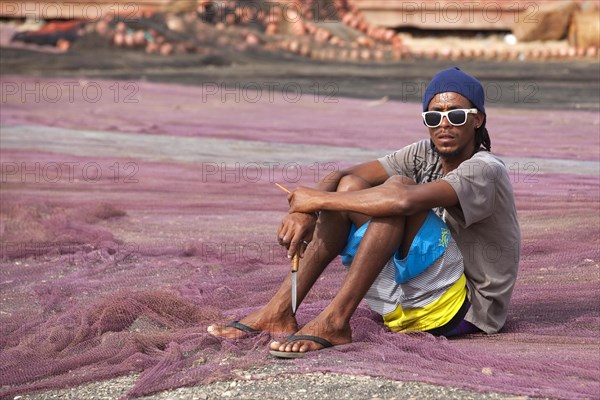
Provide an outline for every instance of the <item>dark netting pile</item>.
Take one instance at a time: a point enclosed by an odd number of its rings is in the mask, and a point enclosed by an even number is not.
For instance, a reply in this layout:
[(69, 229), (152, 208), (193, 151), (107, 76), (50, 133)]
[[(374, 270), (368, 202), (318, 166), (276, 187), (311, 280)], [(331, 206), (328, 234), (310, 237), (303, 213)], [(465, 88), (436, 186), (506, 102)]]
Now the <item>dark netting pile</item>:
[[(172, 388), (230, 379), (276, 363), (292, 365), (295, 372), (331, 371), (448, 385), (476, 390), (564, 398), (596, 398), (600, 392), (599, 237), (599, 120), (598, 113), (535, 111), (489, 107), (488, 123), (494, 152), (504, 157), (511, 171), (523, 235), (520, 271), (506, 326), (499, 335), (480, 334), (449, 340), (424, 334), (389, 333), (375, 314), (362, 305), (352, 320), (354, 342), (292, 361), (274, 360), (268, 354), (269, 333), (238, 341), (215, 338), (205, 332), (210, 323), (239, 319), (268, 300), (290, 266), (274, 239), (277, 225), (286, 208), (285, 195), (272, 184), (276, 181), (289, 187), (310, 183), (329, 170), (376, 157), (425, 136), (417, 104), (390, 102), (374, 106), (363, 100), (338, 99), (328, 104), (308, 94), (291, 103), (277, 94), (255, 102), (204, 95), (203, 88), (138, 82), (29, 79), (3, 76), (3, 88), (17, 88), (3, 94), (1, 119), (2, 160), (0, 226), (1, 253), (0, 396), (7, 397), (134, 374), (138, 377), (127, 396), (134, 397)], [(337, 260), (326, 272), (299, 310), (300, 325), (315, 317), (335, 294), (346, 271)], [(115, 96), (117, 89), (135, 91), (134, 103)], [(39, 84), (40, 100), (21, 91)], [(50, 93), (56, 89), (65, 90), (61, 99)], [(71, 100), (65, 87), (75, 87)]]

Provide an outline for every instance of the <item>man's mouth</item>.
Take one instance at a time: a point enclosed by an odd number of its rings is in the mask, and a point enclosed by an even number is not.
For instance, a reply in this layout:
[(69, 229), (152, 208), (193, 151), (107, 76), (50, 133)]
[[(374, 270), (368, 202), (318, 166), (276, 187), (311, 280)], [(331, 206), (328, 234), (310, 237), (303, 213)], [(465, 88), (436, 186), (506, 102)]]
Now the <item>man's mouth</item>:
[(437, 139), (442, 142), (454, 140), (454, 136), (450, 134), (444, 133), (437, 135)]

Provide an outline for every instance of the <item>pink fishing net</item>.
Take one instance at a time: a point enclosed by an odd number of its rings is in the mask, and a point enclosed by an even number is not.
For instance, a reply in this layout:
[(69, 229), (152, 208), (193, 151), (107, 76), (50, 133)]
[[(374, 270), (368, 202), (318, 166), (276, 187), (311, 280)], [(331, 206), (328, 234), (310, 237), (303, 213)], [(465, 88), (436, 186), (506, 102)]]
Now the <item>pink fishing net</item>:
[[(334, 103), (315, 102), (312, 94), (292, 103), (278, 95), (254, 103), (206, 96), (206, 88), (137, 82), (79, 81), (3, 77), (2, 123), (0, 238), (1, 242), (0, 395), (5, 397), (47, 389), (67, 387), (134, 373), (140, 376), (127, 396), (133, 397), (171, 388), (239, 377), (239, 372), (283, 362), (296, 372), (333, 371), (449, 385), (476, 390), (565, 398), (596, 398), (600, 392), (599, 227), (598, 113), (580, 111), (558, 112), (490, 108), (488, 118), (494, 152), (506, 159), (512, 175), (523, 236), (522, 260), (508, 320), (501, 334), (480, 334), (448, 340), (424, 334), (389, 333), (376, 315), (361, 305), (352, 321), (353, 343), (288, 361), (274, 360), (268, 354), (269, 333), (241, 340), (224, 340), (205, 333), (209, 323), (238, 319), (266, 302), (289, 270), (289, 262), (275, 242), (276, 227), (286, 208), (285, 195), (272, 185), (276, 181), (290, 187), (312, 183), (326, 171), (373, 158), (423, 137), (426, 133), (418, 117), (419, 105), (396, 102), (374, 105), (362, 100), (339, 99)], [(315, 317), (334, 295), (346, 271), (338, 260), (330, 266), (299, 310), (300, 325)], [(6, 93), (33, 87), (36, 82), (47, 88), (88, 87), (90, 92), (74, 90), (72, 102), (66, 92), (58, 101)], [(114, 94), (127, 85), (138, 101), (130, 104)], [(104, 94), (92, 103), (92, 84)]]

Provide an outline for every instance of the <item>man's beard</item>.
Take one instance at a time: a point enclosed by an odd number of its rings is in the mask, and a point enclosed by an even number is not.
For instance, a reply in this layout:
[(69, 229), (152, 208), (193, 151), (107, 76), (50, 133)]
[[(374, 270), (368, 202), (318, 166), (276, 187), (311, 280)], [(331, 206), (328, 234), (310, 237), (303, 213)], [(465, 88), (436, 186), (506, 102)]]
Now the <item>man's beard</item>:
[(440, 158), (447, 159), (451, 159), (456, 157), (460, 155), (462, 151), (460, 148), (453, 151), (445, 152), (441, 152), (431, 141), (431, 146), (434, 151)]

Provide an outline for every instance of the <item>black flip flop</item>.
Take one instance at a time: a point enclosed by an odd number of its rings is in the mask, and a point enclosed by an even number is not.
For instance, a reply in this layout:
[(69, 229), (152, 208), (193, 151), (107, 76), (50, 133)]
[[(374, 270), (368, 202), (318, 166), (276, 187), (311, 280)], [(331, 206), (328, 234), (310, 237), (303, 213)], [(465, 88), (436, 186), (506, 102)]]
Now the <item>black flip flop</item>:
[(240, 321), (234, 321), (227, 324), (226, 327), (232, 327), (248, 334), (252, 335), (256, 335), (262, 332), (259, 330), (257, 330), (239, 322)]
[[(325, 348), (333, 347), (332, 343), (325, 339), (320, 337), (309, 335), (291, 335), (285, 340), (287, 341), (308, 340), (320, 344)], [(284, 351), (270, 350), (270, 354), (275, 357), (280, 358), (292, 359), (305, 357), (306, 352), (290, 352)]]

